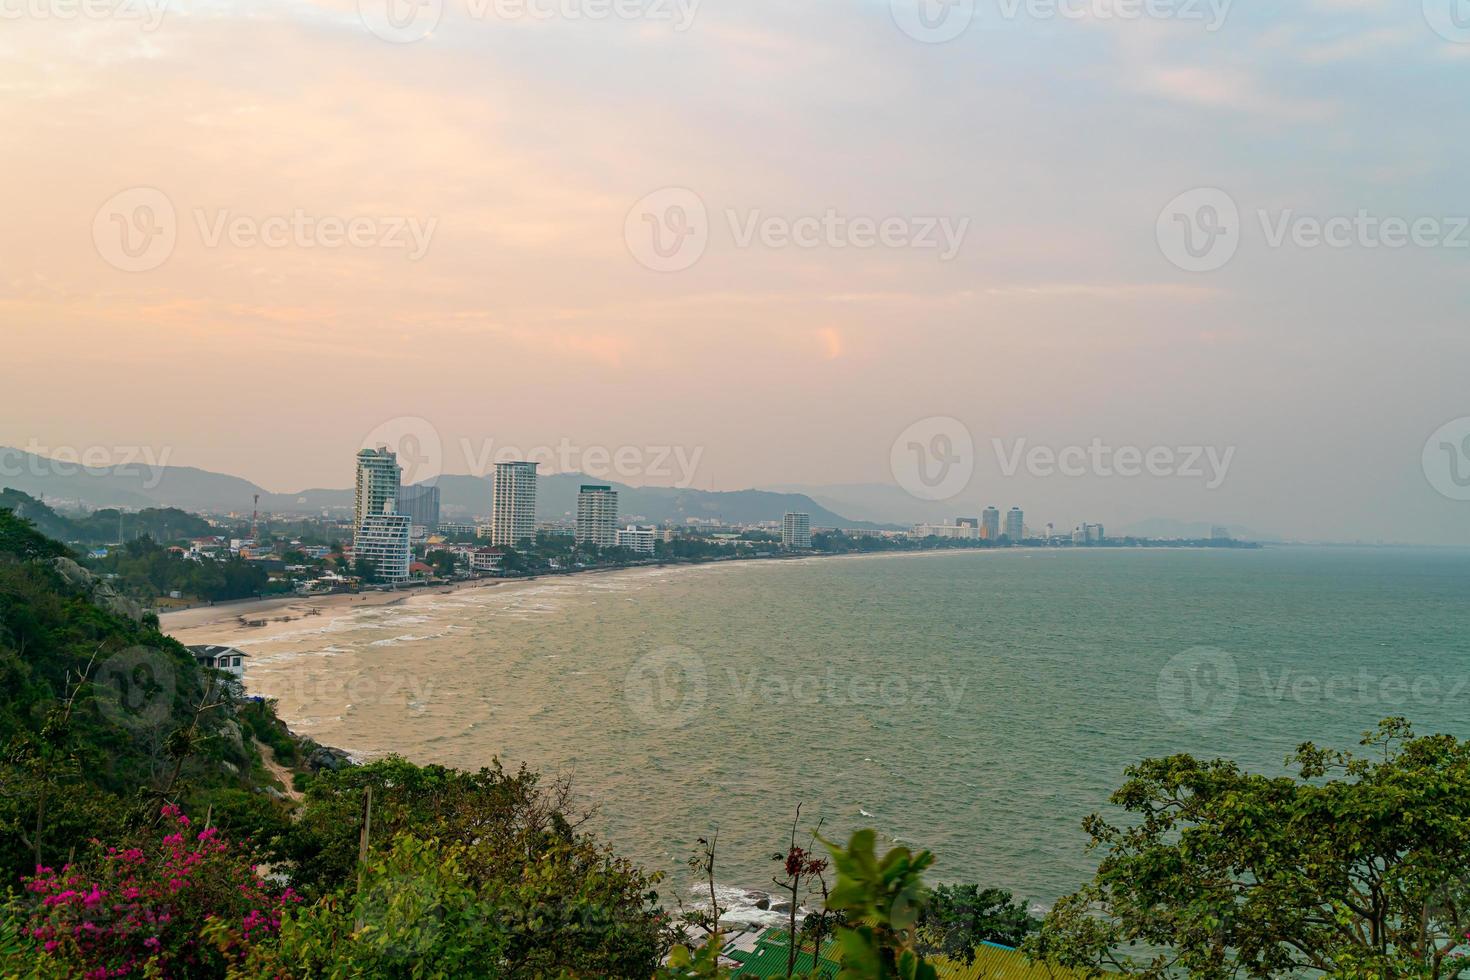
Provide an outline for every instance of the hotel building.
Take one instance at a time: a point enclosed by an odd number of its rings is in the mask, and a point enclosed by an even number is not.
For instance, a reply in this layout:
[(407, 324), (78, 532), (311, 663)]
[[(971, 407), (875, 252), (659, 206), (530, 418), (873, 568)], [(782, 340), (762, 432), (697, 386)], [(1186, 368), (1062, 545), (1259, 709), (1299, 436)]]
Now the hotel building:
[(599, 548), (613, 547), (616, 543), (618, 504), (618, 493), (605, 485), (584, 485), (580, 487), (577, 504), (576, 537), (577, 544), (591, 544)]
[(789, 550), (811, 549), (812, 543), (810, 521), (810, 515), (803, 513), (786, 513), (783, 518), (782, 529), (782, 547)]
[(527, 541), (534, 541), (536, 497), (537, 463), (528, 460), (496, 463), (492, 494), (491, 543), (496, 546), (514, 548)]

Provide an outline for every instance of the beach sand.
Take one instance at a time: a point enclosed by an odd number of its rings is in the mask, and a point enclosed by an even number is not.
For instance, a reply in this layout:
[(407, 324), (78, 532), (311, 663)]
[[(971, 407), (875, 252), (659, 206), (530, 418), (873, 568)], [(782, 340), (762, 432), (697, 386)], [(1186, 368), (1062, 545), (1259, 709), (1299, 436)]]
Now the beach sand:
[[(187, 645), (214, 644), (231, 645), (243, 639), (263, 640), (272, 638), (306, 617), (322, 617), (316, 621), (324, 625), (336, 617), (368, 607), (410, 605), (429, 601), (446, 592), (479, 588), (512, 589), (534, 581), (526, 579), (483, 579), (437, 586), (396, 591), (376, 591), (357, 594), (336, 594), (320, 596), (293, 596), (204, 606), (164, 613), (160, 617), (160, 630)], [(266, 621), (264, 626), (243, 625), (240, 620)]]

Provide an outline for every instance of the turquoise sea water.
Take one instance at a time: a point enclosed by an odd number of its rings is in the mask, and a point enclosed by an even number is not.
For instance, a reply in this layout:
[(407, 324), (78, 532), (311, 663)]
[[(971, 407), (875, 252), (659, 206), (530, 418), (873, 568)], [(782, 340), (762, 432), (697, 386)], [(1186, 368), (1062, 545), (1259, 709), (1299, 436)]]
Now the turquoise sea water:
[(798, 802), (806, 828), (822, 817), (829, 835), (869, 824), (891, 839), (937, 851), (936, 879), (996, 884), (1043, 905), (1078, 886), (1092, 868), (1079, 822), (1105, 804), (1127, 765), (1147, 756), (1183, 751), (1232, 757), (1247, 767), (1276, 772), (1304, 738), (1346, 747), (1384, 715), (1408, 715), (1420, 728), (1470, 736), (1470, 560), (1468, 552), (1353, 549), (1013, 551), (719, 565), (582, 576), (418, 598), (400, 607), (371, 609), (246, 646), (253, 654), (251, 688), (281, 698), (283, 713), (305, 734), (368, 756), (394, 750), (417, 761), (476, 767), (492, 757), (572, 776), (580, 793), (601, 806), (595, 825), (619, 850), (688, 884), (683, 864), (698, 837), (719, 826), (721, 881), (766, 888)]

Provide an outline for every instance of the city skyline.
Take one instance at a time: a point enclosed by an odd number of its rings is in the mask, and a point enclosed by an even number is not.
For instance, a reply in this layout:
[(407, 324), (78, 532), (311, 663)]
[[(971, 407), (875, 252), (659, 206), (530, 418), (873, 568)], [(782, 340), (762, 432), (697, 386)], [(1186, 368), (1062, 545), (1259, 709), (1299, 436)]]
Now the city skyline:
[[(1426, 442), (1447, 423), (1470, 417), (1461, 376), (1468, 360), (1459, 171), (1470, 131), (1454, 123), (1470, 47), (1422, 4), (1316, 0), (1291, 11), (1199, 4), (1204, 20), (1047, 15), (1030, 4), (980, 10), (949, 39), (918, 37), (888, 2), (694, 5), (691, 19), (485, 19), (456, 1), (424, 37), (384, 39), (350, 2), (219, 2), (201, 17), (161, 9), (161, 19), (15, 17), (1, 39), (7, 128), (27, 135), (0, 196), (11, 219), (0, 238), (9, 375), (0, 446), (166, 446), (178, 464), (241, 474), (282, 492), (339, 483), (338, 454), (386, 419), (430, 418), (449, 448), (490, 438), (516, 446), (679, 446), (701, 451), (698, 488), (892, 484), (890, 446), (907, 427), (936, 416), (963, 421), (977, 450), (977, 495), (1025, 499), (1035, 511), (1081, 514), (1096, 500), (1114, 525), (1156, 516), (1254, 525), (1303, 538), (1470, 542), (1465, 500), (1441, 494), (1422, 469)], [(1228, 479), (1214, 491), (1176, 481), (1003, 477), (1014, 444), (1085, 447), (1097, 438), (1112, 446), (1236, 449)], [(230, 408), (181, 411), (181, 389), (206, 378), (230, 384)], [(245, 48), (276, 52), (287, 71), (242, 70), (231, 55)], [(1192, 231), (1196, 261), (1167, 236)], [(656, 231), (675, 268), (647, 252)], [(328, 383), (340, 374), (356, 379), (345, 396)]]

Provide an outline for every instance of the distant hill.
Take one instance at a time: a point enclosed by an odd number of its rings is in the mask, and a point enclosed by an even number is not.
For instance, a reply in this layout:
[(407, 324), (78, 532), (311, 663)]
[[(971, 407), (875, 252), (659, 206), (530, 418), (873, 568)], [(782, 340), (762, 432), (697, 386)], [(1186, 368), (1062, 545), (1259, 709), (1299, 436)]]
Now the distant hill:
[[(260, 495), (260, 509), (265, 513), (343, 516), (353, 508), (354, 491), (350, 489), (315, 488), (293, 493), (272, 493), (245, 479), (188, 467), (150, 467), (142, 463), (129, 467), (89, 470), (11, 449), (0, 449), (5, 465), (0, 472), (0, 488), (11, 487), (57, 507), (126, 508), (174, 507), (205, 513), (249, 513), (256, 493)], [(870, 527), (875, 525), (850, 519), (803, 494), (755, 490), (720, 492), (672, 488), (639, 488), (577, 474), (544, 475), (538, 483), (538, 517), (546, 521), (575, 515), (577, 489), (584, 483), (607, 484), (620, 492), (620, 514), (653, 522), (681, 522), (690, 517), (738, 522), (777, 521), (788, 511), (809, 513), (813, 526)], [(447, 516), (489, 516), (491, 479), (447, 474), (440, 477), (441, 505)]]
[(11, 510), (16, 516), (32, 522), (40, 533), (57, 540), (77, 544), (107, 544), (149, 536), (160, 542), (209, 535), (214, 529), (200, 517), (176, 508), (144, 508), (137, 511), (122, 511), (111, 508), (98, 509), (83, 517), (71, 518), (59, 514), (45, 503), (21, 491), (8, 487), (0, 490), (0, 510)]

